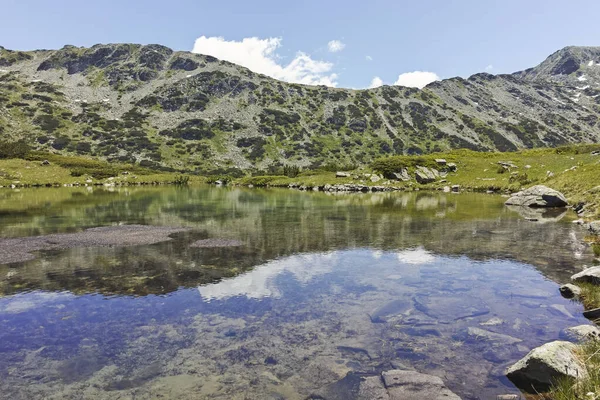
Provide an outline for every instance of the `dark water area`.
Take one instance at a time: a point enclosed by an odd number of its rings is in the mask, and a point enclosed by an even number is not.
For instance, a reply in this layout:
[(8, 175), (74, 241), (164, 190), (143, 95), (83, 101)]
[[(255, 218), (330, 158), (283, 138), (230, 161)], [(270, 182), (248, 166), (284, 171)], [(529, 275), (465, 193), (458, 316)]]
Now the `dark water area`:
[(83, 247), (75, 246), (35, 252), (33, 260), (7, 264), (0, 260), (0, 399), (306, 399), (350, 373), (368, 375), (395, 368), (411, 368), (441, 377), (449, 388), (465, 399), (485, 399), (518, 391), (504, 377), (504, 370), (534, 347), (557, 338), (563, 328), (585, 323), (580, 305), (561, 298), (557, 286), (594, 259), (590, 249), (581, 244), (585, 234), (568, 213), (537, 215), (534, 223), (522, 212), (504, 207), (502, 197), (476, 194), (402, 193), (344, 194), (305, 193), (286, 190), (251, 190), (207, 187), (169, 188), (77, 189), (47, 189), (0, 192), (0, 238), (15, 238), (80, 232), (93, 227), (137, 224), (188, 228), (171, 235), (169, 240), (148, 245)]

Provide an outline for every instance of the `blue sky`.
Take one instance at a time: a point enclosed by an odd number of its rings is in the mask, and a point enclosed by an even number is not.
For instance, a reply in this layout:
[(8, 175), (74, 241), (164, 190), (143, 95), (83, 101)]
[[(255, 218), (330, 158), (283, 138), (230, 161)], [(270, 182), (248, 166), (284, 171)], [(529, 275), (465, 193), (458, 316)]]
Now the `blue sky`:
[(533, 66), (555, 51), (567, 45), (600, 45), (598, 21), (600, 1), (516, 0), (490, 1), (477, 0), (363, 1), (277, 1), (271, 0), (237, 1), (147, 0), (143, 1), (121, 0), (84, 1), (80, 0), (2, 0), (3, 22), (0, 26), (0, 45), (13, 49), (59, 48), (66, 44), (88, 46), (98, 43), (132, 42), (137, 43), (160, 43), (178, 50), (195, 50), (227, 58), (283, 80), (361, 88), (370, 86), (375, 76), (388, 85), (397, 82), (401, 74), (419, 71), (431, 74), (403, 75), (399, 82), (421, 84), (423, 80), (456, 76), (466, 77), (477, 72), (507, 73)]

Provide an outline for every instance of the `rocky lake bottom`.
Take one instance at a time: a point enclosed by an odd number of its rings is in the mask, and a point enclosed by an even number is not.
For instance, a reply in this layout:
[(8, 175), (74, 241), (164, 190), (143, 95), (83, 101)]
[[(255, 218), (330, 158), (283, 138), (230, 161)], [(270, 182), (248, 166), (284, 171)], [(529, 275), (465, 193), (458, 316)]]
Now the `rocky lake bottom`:
[(535, 347), (560, 337), (562, 329), (584, 323), (581, 305), (562, 298), (557, 287), (594, 258), (590, 250), (581, 245), (585, 232), (563, 215), (529, 221), (503, 205), (502, 197), (476, 194), (390, 193), (332, 195), (281, 190), (252, 190), (204, 187), (113, 190), (51, 189), (0, 193), (0, 254), (14, 254), (14, 243), (35, 243), (27, 258), (0, 262), (0, 399), (351, 399), (355, 393), (352, 377), (377, 375), (392, 369), (412, 370), (440, 377), (449, 389), (464, 399), (485, 399), (518, 391), (504, 376), (505, 369)]

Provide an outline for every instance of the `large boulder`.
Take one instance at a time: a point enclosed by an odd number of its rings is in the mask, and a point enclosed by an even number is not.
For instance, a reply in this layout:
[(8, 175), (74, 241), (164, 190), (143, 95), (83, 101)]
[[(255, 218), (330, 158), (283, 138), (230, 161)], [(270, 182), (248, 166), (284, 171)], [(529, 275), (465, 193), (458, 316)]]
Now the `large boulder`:
[(533, 350), (506, 371), (507, 377), (518, 387), (524, 391), (532, 393), (547, 391), (550, 387), (557, 379), (569, 377), (576, 379), (587, 377), (587, 372), (584, 366), (574, 353), (576, 345), (572, 343), (564, 341), (554, 341), (543, 345)]
[(421, 166), (417, 166), (415, 173), (415, 178), (417, 182), (421, 184), (425, 184), (430, 183), (436, 181), (439, 177), (439, 171), (433, 168), (429, 168)]
[(596, 284), (596, 285), (600, 284), (600, 267), (591, 267), (571, 276), (571, 280), (575, 282), (589, 283)]
[(564, 195), (556, 190), (547, 187), (543, 185), (536, 185), (513, 195), (513, 196), (506, 201), (505, 205), (511, 205), (527, 207), (566, 207), (568, 203)]

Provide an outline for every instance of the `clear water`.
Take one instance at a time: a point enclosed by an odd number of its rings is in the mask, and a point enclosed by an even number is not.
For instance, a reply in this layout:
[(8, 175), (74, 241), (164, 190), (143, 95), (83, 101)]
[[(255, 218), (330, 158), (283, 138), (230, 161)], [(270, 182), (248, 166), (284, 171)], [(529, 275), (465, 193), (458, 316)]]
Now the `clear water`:
[[(173, 240), (148, 246), (72, 249), (39, 253), (34, 261), (0, 266), (0, 399), (305, 399), (350, 373), (373, 374), (392, 368), (410, 368), (439, 376), (462, 398), (488, 398), (518, 391), (503, 376), (505, 368), (536, 346), (557, 338), (561, 329), (582, 323), (581, 306), (559, 297), (558, 286), (593, 256), (580, 242), (586, 233), (569, 221), (570, 215), (545, 215), (536, 223), (503, 206), (502, 197), (470, 194), (390, 193), (332, 195), (278, 190), (172, 188), (48, 189), (0, 192), (0, 237), (36, 236), (117, 224), (187, 226), (193, 230), (173, 235)], [(241, 240), (241, 247), (194, 248), (189, 245), (198, 239)]]

